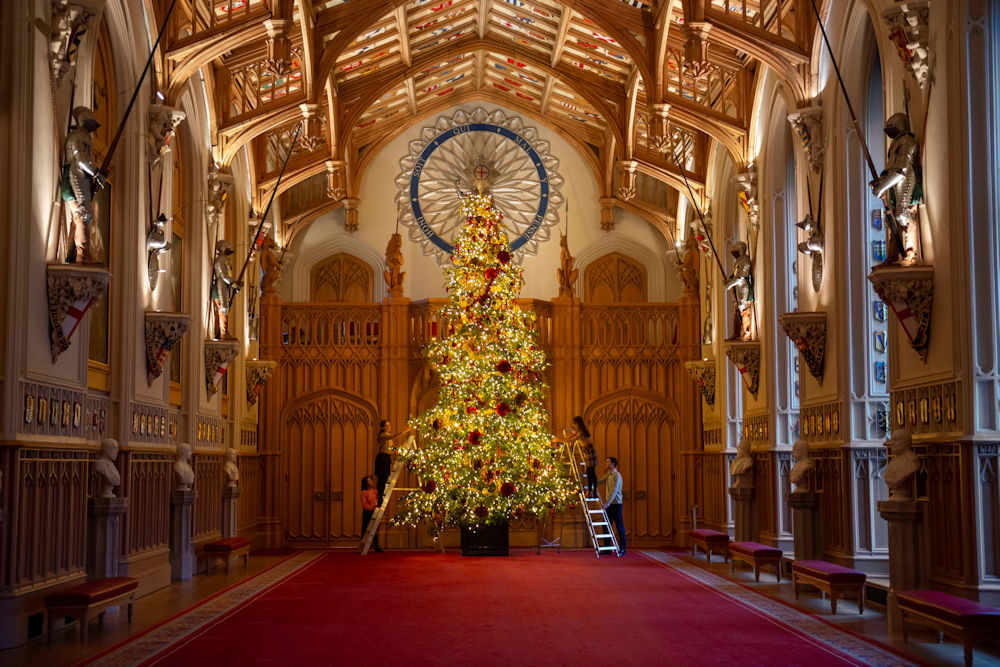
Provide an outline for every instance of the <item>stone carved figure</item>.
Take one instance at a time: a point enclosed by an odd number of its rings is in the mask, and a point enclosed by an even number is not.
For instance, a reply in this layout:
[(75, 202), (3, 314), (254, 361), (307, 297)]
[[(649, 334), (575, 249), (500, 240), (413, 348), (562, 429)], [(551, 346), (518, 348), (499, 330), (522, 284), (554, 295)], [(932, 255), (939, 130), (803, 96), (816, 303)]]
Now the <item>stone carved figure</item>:
[(685, 292), (697, 292), (699, 284), (699, 276), (700, 256), (697, 243), (693, 233), (689, 233), (684, 242), (684, 246), (685, 252), (682, 259), (677, 266), (678, 272), (684, 284)]
[(192, 454), (191, 446), (187, 443), (182, 443), (176, 446), (176, 456), (173, 468), (176, 483), (175, 488), (176, 491), (189, 491), (194, 481), (194, 472), (190, 463)]
[(91, 231), (90, 224), (94, 214), (92, 198), (93, 192), (104, 185), (104, 177), (100, 174), (99, 167), (93, 162), (92, 133), (100, 126), (91, 109), (78, 105), (72, 113), (76, 125), (69, 131), (64, 144), (61, 191), (63, 200), (69, 204), (72, 217), (71, 237), (66, 258), (67, 263), (88, 263), (92, 261), (90, 250)]
[(751, 340), (752, 306), (754, 299), (752, 261), (748, 252), (748, 245), (741, 241), (732, 244), (730, 252), (734, 258), (732, 271), (724, 286), (726, 290), (732, 290), (735, 301), (734, 323), (733, 327), (734, 339), (745, 340)]
[(283, 265), (276, 255), (275, 251), (278, 247), (272, 237), (268, 236), (264, 236), (261, 246), (260, 263), (263, 274), (261, 280), (260, 289), (263, 294), (272, 294), (276, 292), (276, 283), (280, 278)]
[(235, 281), (231, 257), (234, 252), (232, 245), (224, 240), (219, 240), (216, 244), (213, 266), (213, 277), (211, 287), (211, 296), (213, 312), (213, 331), (215, 339), (229, 338), (228, 321), (229, 302), (232, 294), (242, 288), (242, 284)]
[(98, 483), (97, 496), (103, 498), (111, 498), (115, 497), (113, 489), (121, 484), (120, 474), (115, 464), (119, 448), (118, 442), (111, 438), (102, 440), (101, 449), (101, 455), (96, 462), (94, 468)]
[(819, 292), (821, 286), (823, 273), (823, 258), (825, 243), (822, 231), (817, 222), (813, 219), (812, 214), (807, 214), (805, 218), (795, 225), (808, 234), (806, 240), (798, 244), (798, 252), (808, 256), (812, 259), (811, 273), (813, 290)]
[(162, 212), (159, 216), (152, 220), (150, 230), (146, 240), (147, 258), (147, 275), (151, 291), (155, 289), (158, 281), (159, 269), (159, 256), (167, 252), (173, 245), (166, 240), (165, 227), (168, 220)]
[(795, 486), (793, 493), (802, 493), (811, 491), (808, 474), (813, 470), (815, 463), (809, 456), (808, 445), (804, 440), (797, 440), (792, 447), (792, 457), (795, 462), (789, 473), (789, 479)]
[(403, 285), (405, 280), (406, 274), (402, 269), (404, 264), (402, 249), (402, 238), (399, 233), (395, 233), (391, 236), (386, 248), (385, 257), (387, 267), (384, 271), (384, 276), (390, 296), (394, 296), (399, 297), (403, 296)]
[(568, 297), (572, 298), (574, 295), (574, 288), (578, 275), (578, 269), (575, 268), (575, 259), (569, 252), (567, 234), (560, 234), (560, 266), (557, 270), (557, 274), (559, 285), (559, 297)]
[(912, 500), (910, 480), (921, 467), (920, 458), (912, 449), (912, 437), (909, 431), (905, 429), (897, 429), (892, 432), (891, 437), (885, 444), (889, 451), (891, 457), (885, 469), (884, 478), (890, 493), (889, 500)]
[(911, 265), (920, 263), (918, 206), (922, 198), (922, 186), (919, 145), (909, 125), (909, 119), (905, 113), (895, 113), (886, 121), (884, 132), (891, 139), (884, 171), (869, 184), (875, 196), (881, 198), (884, 204), (887, 233), (886, 259), (882, 265), (900, 264)]
[(226, 478), (226, 487), (232, 488), (237, 487), (240, 476), (237, 464), (237, 454), (236, 450), (232, 448), (227, 448), (225, 455), (225, 461), (223, 471)]
[(233, 183), (233, 177), (218, 170), (214, 164), (209, 167), (206, 194), (206, 223), (211, 226), (216, 226), (220, 222), (223, 210)]
[(752, 486), (752, 477), (754, 460), (751, 451), (751, 446), (750, 441), (746, 438), (742, 438), (737, 445), (737, 454), (730, 466), (730, 474), (733, 479), (733, 486), (737, 488), (746, 488)]

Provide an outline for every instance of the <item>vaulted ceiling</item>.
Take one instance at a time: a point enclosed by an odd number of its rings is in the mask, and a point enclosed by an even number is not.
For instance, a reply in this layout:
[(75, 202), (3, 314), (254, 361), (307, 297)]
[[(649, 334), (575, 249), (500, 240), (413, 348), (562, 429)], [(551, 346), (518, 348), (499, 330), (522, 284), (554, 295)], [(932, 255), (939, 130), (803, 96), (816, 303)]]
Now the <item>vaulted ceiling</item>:
[[(637, 197), (637, 179), (655, 183), (674, 202), (686, 176), (697, 196), (703, 191), (711, 150), (728, 150), (739, 168), (753, 159), (748, 153), (751, 106), (764, 65), (772, 68), (798, 102), (804, 104), (814, 20), (808, 0), (178, 0), (166, 33), (159, 84), (175, 101), (188, 79), (200, 71), (209, 90), (215, 158), (225, 167), (246, 146), (257, 200), (271, 191), (297, 129), (302, 125), (281, 184), (283, 218), (300, 221), (341, 205), (355, 211), (361, 175), (377, 151), (406, 129), (456, 104), (471, 101), (495, 102), (520, 112), (566, 137), (593, 171), (605, 198), (661, 224), (670, 218), (662, 206)], [(171, 0), (148, 0), (153, 16), (164, 17)]]

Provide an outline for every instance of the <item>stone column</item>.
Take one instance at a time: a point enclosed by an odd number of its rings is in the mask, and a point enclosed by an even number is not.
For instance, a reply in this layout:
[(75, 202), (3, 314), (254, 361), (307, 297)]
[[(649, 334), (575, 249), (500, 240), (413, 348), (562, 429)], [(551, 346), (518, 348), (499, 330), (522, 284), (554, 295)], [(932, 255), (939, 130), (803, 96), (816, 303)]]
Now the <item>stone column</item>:
[(93, 578), (119, 577), (118, 567), (121, 550), (121, 522), (127, 508), (127, 498), (117, 497), (93, 497), (88, 500), (87, 561), (87, 574)]
[(915, 500), (890, 500), (878, 502), (879, 513), (888, 523), (890, 589), (887, 601), (887, 614), (890, 631), (897, 632), (902, 630), (901, 618), (896, 596), (896, 592), (925, 588), (927, 583), (926, 562), (926, 554), (924, 548), (924, 507)]
[(194, 490), (174, 490), (171, 499), (170, 548), (171, 580), (186, 580), (191, 578), (194, 572), (195, 559), (192, 541), (192, 514), (193, 504), (197, 494)]
[(241, 495), (241, 488), (237, 486), (225, 486), (222, 491), (222, 538), (236, 537), (238, 533), (238, 500)]
[(733, 475), (734, 485), (728, 490), (733, 501), (734, 509), (735, 541), (757, 541), (757, 534), (755, 504), (755, 495), (751, 474)]
[(792, 509), (792, 526), (794, 549), (794, 556), (796, 560), (811, 560), (818, 559), (821, 553), (818, 506), (818, 497), (816, 493), (809, 491), (807, 492), (793, 492), (786, 494), (786, 500)]

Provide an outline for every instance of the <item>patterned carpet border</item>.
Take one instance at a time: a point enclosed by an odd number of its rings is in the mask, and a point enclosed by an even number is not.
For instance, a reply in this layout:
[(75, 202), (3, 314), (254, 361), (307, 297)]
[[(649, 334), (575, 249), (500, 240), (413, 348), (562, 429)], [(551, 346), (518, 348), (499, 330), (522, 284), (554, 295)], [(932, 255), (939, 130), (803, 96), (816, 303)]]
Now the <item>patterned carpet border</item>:
[(735, 600), (841, 653), (849, 656), (861, 663), (875, 667), (906, 665), (917, 665), (898, 654), (887, 650), (871, 642), (833, 625), (808, 613), (800, 611), (784, 603), (749, 589), (739, 583), (716, 574), (697, 565), (664, 552), (640, 551), (642, 555), (670, 568), (718, 593)]
[(82, 664), (97, 665), (104, 667), (123, 667), (136, 665), (148, 660), (228, 613), (241, 606), (320, 559), (327, 552), (319, 551), (305, 551), (297, 554), (229, 589), (190, 610), (175, 617), (113, 650), (109, 653), (87, 660)]

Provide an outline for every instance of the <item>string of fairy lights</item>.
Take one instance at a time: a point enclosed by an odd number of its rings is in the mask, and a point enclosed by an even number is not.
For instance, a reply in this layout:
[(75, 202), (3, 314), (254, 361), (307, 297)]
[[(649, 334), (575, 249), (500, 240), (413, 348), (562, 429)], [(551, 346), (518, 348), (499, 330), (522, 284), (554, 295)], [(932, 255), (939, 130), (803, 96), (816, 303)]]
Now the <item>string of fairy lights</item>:
[(560, 448), (552, 444), (545, 405), (543, 373), (548, 364), (544, 352), (536, 345), (533, 313), (521, 309), (516, 302), (524, 283), (522, 269), (513, 262), (501, 224), (502, 217), (488, 194), (469, 194), (461, 210), (468, 220), (455, 245), (451, 266), (445, 269), (449, 301), (442, 313), (449, 334), (431, 342), (425, 354), (441, 382), (438, 404), (409, 422), (419, 435), (424, 447), (404, 444), (398, 451), (421, 482), (420, 488), (402, 497), (394, 523), (414, 525), (425, 521), (438, 530), (446, 526), (495, 524), (564, 507), (572, 491), (572, 483), (559, 459)]

